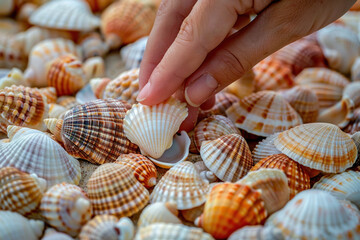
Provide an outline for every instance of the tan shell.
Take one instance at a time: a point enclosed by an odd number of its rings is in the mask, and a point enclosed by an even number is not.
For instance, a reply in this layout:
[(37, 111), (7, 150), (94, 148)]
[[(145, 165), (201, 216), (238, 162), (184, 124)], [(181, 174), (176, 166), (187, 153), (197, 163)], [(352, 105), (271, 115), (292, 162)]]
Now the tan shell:
[(100, 34), (96, 32), (93, 32), (82, 35), (78, 43), (81, 46), (82, 52), (84, 59), (87, 59), (93, 57), (102, 57), (109, 51), (108, 46), (104, 43)]
[(359, 107), (360, 105), (360, 93), (359, 95), (360, 89), (360, 82), (351, 82), (344, 88), (343, 95), (343, 99), (350, 99), (353, 103), (355, 108)]
[(226, 116), (226, 110), (233, 104), (239, 101), (238, 97), (232, 94), (224, 92), (220, 92), (215, 95), (215, 103), (213, 107), (209, 110), (199, 110), (198, 121), (211, 116), (214, 115), (221, 115)]
[(55, 88), (53, 87), (46, 87), (44, 88), (36, 88), (42, 95), (46, 97), (47, 104), (48, 103), (55, 103), (57, 100), (57, 93)]
[(205, 204), (203, 204), (199, 206), (194, 208), (182, 210), (180, 212), (184, 219), (190, 222), (193, 222), (202, 214), (204, 210)]
[(2, 89), (6, 87), (10, 87), (13, 85), (21, 85), (25, 86), (27, 84), (23, 76), (23, 74), (21, 70), (17, 68), (14, 68), (10, 70), (6, 76), (2, 77), (0, 77), (0, 89)]
[(11, 68), (16, 67), (22, 70), (24, 70), (26, 66), (27, 62), (27, 57), (24, 52), (22, 43), (11, 36), (6, 34), (2, 34), (4, 35), (0, 35), (0, 68)]
[(62, 119), (67, 110), (66, 108), (60, 105), (53, 103), (49, 105), (49, 118), (55, 118)]
[(254, 81), (255, 75), (252, 69), (247, 72), (239, 79), (235, 81), (227, 87), (226, 86), (225, 91), (235, 95), (236, 96), (240, 99), (241, 99), (251, 94), (255, 91), (255, 79)]
[(171, 202), (159, 202), (148, 205), (144, 210), (143, 210), (139, 218), (137, 226), (140, 229), (154, 223), (167, 223), (182, 224), (181, 220), (176, 216), (178, 216), (178, 212), (176, 204)]
[(84, 62), (83, 66), (83, 70), (85, 74), (86, 83), (89, 79), (96, 78), (103, 77), (105, 74), (105, 63), (102, 57), (90, 57)]
[(75, 97), (71, 96), (62, 96), (58, 98), (57, 97), (56, 103), (64, 107), (68, 110), (76, 106), (81, 104), (77, 102)]
[(317, 122), (324, 122), (333, 124), (338, 126), (342, 128), (346, 127), (353, 117), (355, 107), (353, 102), (349, 98), (345, 98), (333, 106), (322, 111), (319, 115), (317, 119)]
[(352, 81), (360, 81), (360, 57), (358, 57), (354, 62), (354, 63), (351, 69), (351, 77)]
[(280, 154), (281, 152), (275, 147), (274, 142), (274, 141), (277, 137), (279, 133), (274, 133), (258, 143), (253, 150), (252, 155), (253, 160), (255, 164), (257, 163), (264, 158), (265, 158), (271, 155)]
[(93, 78), (95, 79), (91, 79), (89, 83), (90, 87), (90, 88), (97, 99), (101, 99), (103, 98), (104, 90), (110, 81), (113, 81), (109, 78)]

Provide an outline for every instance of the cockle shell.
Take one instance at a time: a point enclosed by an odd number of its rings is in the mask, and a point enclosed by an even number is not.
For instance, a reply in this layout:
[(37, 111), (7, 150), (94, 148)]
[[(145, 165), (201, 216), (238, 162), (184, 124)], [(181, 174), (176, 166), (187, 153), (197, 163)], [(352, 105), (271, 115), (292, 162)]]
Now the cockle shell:
[(360, 81), (360, 57), (358, 57), (354, 62), (351, 69), (351, 77), (352, 81)]
[(113, 0), (86, 0), (86, 1), (89, 5), (92, 11), (94, 12), (98, 12), (103, 10), (109, 5), (113, 2), (115, 1)]
[(0, 76), (0, 89), (2, 89), (6, 87), (10, 87), (13, 85), (22, 85), (24, 86), (28, 83), (26, 83), (21, 70), (17, 68), (13, 68), (7, 75), (1, 78)]
[(208, 181), (210, 182), (208, 183), (216, 182), (218, 179), (215, 174), (208, 169), (205, 164), (204, 161), (197, 161), (199, 162), (195, 162), (194, 165), (196, 169), (202, 178)]
[(0, 169), (0, 210), (7, 210), (17, 212), (23, 215), (33, 212), (39, 205), (44, 192), (46, 189), (46, 180), (39, 178), (34, 174), (30, 175), (12, 167), (4, 167)]
[(181, 211), (180, 210), (181, 214), (186, 221), (193, 222), (203, 213), (205, 204), (203, 204), (199, 206), (194, 208), (182, 210)]
[(49, 129), (55, 136), (58, 140), (63, 142), (66, 150), (70, 155), (87, 160), (91, 162), (101, 164), (107, 162), (113, 162), (123, 153), (133, 153), (137, 152), (137, 146), (131, 143), (125, 136), (123, 129), (123, 124), (125, 113), (130, 107), (127, 103), (113, 99), (107, 99), (105, 100), (97, 100), (84, 104), (75, 106), (70, 110), (66, 112), (63, 120), (53, 119), (46, 119), (45, 122)]
[(82, 35), (78, 43), (80, 45), (84, 59), (87, 59), (93, 57), (98, 57), (96, 56), (102, 57), (109, 51), (108, 47), (103, 41), (100, 34), (96, 32), (92, 32), (87, 34)]
[(284, 240), (284, 237), (279, 229), (275, 228), (267, 227), (265, 227), (261, 225), (258, 225), (254, 226), (247, 226), (240, 229), (232, 233), (228, 239), (229, 240), (237, 240), (241, 239), (252, 240)]
[(357, 149), (354, 143), (348, 135), (343, 132), (335, 125), (326, 123), (310, 123), (301, 125), (280, 133), (274, 143), (277, 149), (295, 161), (307, 167), (325, 172), (332, 173), (342, 172), (353, 165), (357, 157)]
[(227, 182), (218, 184), (213, 187), (205, 204), (204, 212), (195, 222), (195, 224), (202, 227), (207, 232), (217, 239), (223, 239), (228, 237), (236, 230), (247, 225), (256, 225), (262, 223), (268, 215), (264, 207), (264, 203), (261, 197), (261, 192), (253, 189), (246, 185), (235, 183), (229, 183)]
[(286, 239), (297, 240), (304, 240), (317, 239), (321, 240), (334, 239), (358, 239), (360, 236), (360, 215), (353, 212), (349, 209), (345, 207), (334, 197), (325, 191), (313, 190), (308, 190), (300, 193), (293, 199), (281, 210), (274, 214), (267, 220), (266, 225), (267, 226), (279, 228)]
[(346, 127), (352, 118), (354, 113), (355, 106), (352, 100), (348, 98), (345, 98), (333, 106), (322, 111), (319, 115), (317, 119), (317, 122), (325, 122), (330, 123), (336, 125), (341, 128), (342, 128)]
[(9, 211), (0, 211), (0, 239), (13, 240), (25, 239), (28, 240), (38, 240), (41, 236), (44, 229), (44, 222), (37, 220), (29, 220), (21, 215), (17, 213)]
[(165, 174), (160, 180), (159, 182), (155, 187), (150, 197), (151, 203), (160, 202), (176, 202), (178, 210), (190, 209), (199, 206), (205, 202), (206, 198), (209, 188), (209, 182), (201, 178), (199, 174), (192, 163), (187, 161), (185, 161), (177, 164), (168, 171)]
[(62, 96), (58, 98), (57, 97), (56, 103), (64, 107), (68, 110), (78, 105), (80, 105), (81, 104), (77, 102), (75, 97), (71, 96)]
[(44, 88), (35, 88), (45, 97), (46, 97), (47, 104), (48, 103), (55, 103), (57, 100), (57, 93), (55, 88), (53, 87), (46, 87)]
[(92, 210), (91, 206), (90, 201), (83, 190), (79, 187), (71, 184), (66, 183), (62, 183), (53, 186), (45, 193), (43, 199), (42, 197), (40, 208), (42, 216), (46, 219), (46, 221), (49, 225), (62, 232), (64, 232), (72, 236), (76, 236), (80, 232), (82, 225), (86, 224), (86, 222), (90, 220), (92, 215)]
[(274, 142), (274, 141), (279, 133), (274, 133), (261, 141), (256, 145), (252, 153), (252, 158), (255, 164), (257, 163), (264, 158), (265, 158), (271, 155), (280, 154), (281, 152), (275, 147)]
[(87, 81), (93, 78), (103, 77), (105, 74), (105, 63), (102, 57), (91, 57), (86, 60), (83, 65), (83, 70), (85, 74), (86, 78), (85, 76), (86, 81)]
[(91, 220), (83, 227), (79, 236), (79, 240), (132, 240), (134, 236), (135, 230), (134, 226), (132, 222), (129, 218), (125, 217), (121, 218), (119, 221), (117, 217), (110, 215), (98, 215)]
[(46, 179), (48, 188), (55, 184), (65, 182), (76, 184), (78, 184), (81, 176), (81, 171), (79, 162), (68, 154), (57, 142), (53, 140), (46, 134), (37, 130), (13, 126), (9, 126), (7, 130), (9, 139), (9, 142), (0, 142), (0, 155), (3, 156), (0, 161), (0, 167), (11, 166), (28, 173), (33, 173), (42, 178)]
[(140, 229), (147, 226), (151, 224), (160, 222), (167, 223), (182, 224), (181, 220), (176, 216), (178, 216), (178, 212), (176, 204), (172, 202), (159, 202), (148, 205), (144, 210), (143, 210), (139, 218), (137, 226)]
[(41, 240), (72, 240), (74, 239), (70, 236), (64, 233), (60, 232), (58, 232), (52, 228), (47, 228), (45, 232), (43, 238), (42, 236)]
[(258, 136), (268, 136), (276, 132), (280, 132), (291, 128), (298, 125), (302, 124), (302, 119), (284, 98), (278, 93), (271, 91), (259, 91), (261, 92), (254, 93), (242, 99), (237, 103), (233, 104), (226, 112), (227, 116), (234, 122), (237, 127)]
[(90, 88), (94, 95), (97, 99), (102, 99), (104, 94), (104, 90), (109, 83), (109, 82), (113, 80), (109, 78), (104, 77), (106, 78), (95, 78), (90, 80), (89, 82)]
[(226, 86), (225, 91), (230, 93), (236, 96), (240, 99), (241, 99), (251, 94), (255, 91), (255, 82), (254, 77), (255, 79), (255, 75), (252, 69), (248, 71), (241, 77), (241, 78), (235, 81), (227, 87)]
[(76, 0), (62, 0), (60, 1), (51, 1), (45, 4), (40, 7), (31, 15), (29, 20), (31, 24), (48, 28), (75, 31), (83, 31), (85, 32), (93, 30), (100, 26), (100, 19), (92, 14), (90, 9), (88, 5), (82, 1)]
[(263, 159), (254, 166), (250, 171), (255, 171), (263, 168), (278, 169), (282, 171), (286, 174), (288, 181), (288, 185), (290, 189), (290, 200), (297, 194), (302, 191), (310, 188), (310, 178), (308, 174), (302, 168), (299, 164), (283, 154), (275, 154), (277, 155), (272, 155)]
[(133, 43), (127, 45), (122, 48), (121, 47), (120, 53), (121, 57), (124, 62), (127, 69), (130, 69), (139, 68), (143, 57), (148, 38), (147, 36), (139, 39)]
[(108, 7), (101, 15), (101, 30), (104, 36), (105, 36), (106, 42), (111, 49), (116, 48), (123, 44), (126, 44), (134, 42), (142, 37), (147, 36), (150, 32), (154, 22), (156, 14), (157, 9), (154, 4), (150, 1), (142, 1), (126, 0), (124, 1), (119, 1), (115, 2)]
[(147, 188), (149, 188), (155, 186), (156, 182), (157, 174), (157, 170), (153, 163), (146, 157), (140, 154), (135, 154), (132, 153), (128, 154), (121, 154), (117, 160), (116, 159), (116, 163), (124, 165), (131, 167), (134, 173), (135, 178), (143, 185)]
[(240, 179), (246, 175), (253, 165), (253, 161), (252, 159), (250, 150), (245, 139), (241, 135), (237, 134), (231, 134), (222, 136), (214, 140), (204, 141), (201, 146), (200, 153), (203, 160), (205, 164), (217, 177), (223, 181), (227, 181), (234, 182)]
[(134, 240), (168, 240), (172, 239), (181, 240), (214, 240), (210, 234), (206, 233), (200, 228), (191, 227), (180, 224), (166, 223), (154, 223), (142, 228), (140, 228), (136, 235)]
[(347, 126), (343, 128), (343, 131), (347, 133), (352, 134), (357, 133), (355, 132), (360, 131), (360, 108), (356, 108), (358, 109), (355, 109), (351, 120), (349, 122)]
[(133, 143), (138, 145), (143, 155), (150, 156), (156, 159), (162, 156), (166, 149), (170, 148), (172, 144), (172, 139), (174, 135), (179, 129), (180, 125), (187, 116), (189, 114), (185, 104), (174, 98), (170, 98), (162, 103), (156, 105), (150, 106), (139, 104), (135, 104), (126, 114), (124, 121), (124, 131), (127, 138)]
[(215, 95), (215, 102), (214, 106), (211, 109), (207, 110), (199, 110), (198, 121), (210, 116), (215, 115), (221, 115), (226, 116), (226, 110), (233, 104), (239, 101), (238, 97), (232, 94), (224, 92), (220, 92)]
[(114, 163), (107, 163), (98, 167), (91, 176), (87, 184), (88, 193), (93, 209), (95, 215), (106, 214), (111, 214), (120, 217), (124, 217), (131, 216), (141, 210), (147, 203), (149, 199), (149, 194), (146, 188), (137, 181), (134, 176), (131, 168), (127, 166)]
[(23, 45), (20, 41), (16, 40), (14, 36), (10, 36), (5, 34), (1, 35), (0, 36), (0, 68), (11, 68), (16, 67), (22, 70), (24, 70), (26, 66), (27, 62), (27, 57), (24, 52), (23, 49)]

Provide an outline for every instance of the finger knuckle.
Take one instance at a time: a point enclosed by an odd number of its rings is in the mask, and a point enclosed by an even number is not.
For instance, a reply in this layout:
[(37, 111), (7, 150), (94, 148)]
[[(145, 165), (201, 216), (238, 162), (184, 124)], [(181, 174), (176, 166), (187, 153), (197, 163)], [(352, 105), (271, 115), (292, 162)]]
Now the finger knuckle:
[(195, 24), (191, 18), (190, 17), (186, 17), (183, 22), (180, 28), (180, 30), (177, 39), (182, 42), (186, 43), (194, 41), (195, 35), (194, 37), (195, 31)]
[(218, 57), (218, 61), (222, 64), (224, 69), (223, 70), (224, 74), (228, 75), (228, 77), (226, 78), (233, 79), (234, 79), (242, 76), (247, 70), (251, 68), (251, 65), (244, 59), (240, 60), (238, 56), (231, 51), (227, 49), (223, 49), (220, 53)]

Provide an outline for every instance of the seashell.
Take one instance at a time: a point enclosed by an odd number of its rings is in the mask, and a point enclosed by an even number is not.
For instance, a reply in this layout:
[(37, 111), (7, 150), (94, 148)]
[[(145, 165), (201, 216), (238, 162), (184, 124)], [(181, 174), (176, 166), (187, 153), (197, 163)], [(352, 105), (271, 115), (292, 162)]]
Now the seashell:
[(215, 95), (215, 104), (211, 109), (207, 110), (201, 110), (200, 108), (199, 113), (198, 120), (201, 120), (205, 118), (209, 117), (213, 115), (221, 115), (226, 116), (226, 110), (233, 104), (239, 101), (239, 98), (232, 94), (224, 92), (220, 92)]
[(256, 190), (261, 190), (261, 197), (264, 202), (266, 211), (269, 215), (279, 210), (284, 207), (289, 200), (290, 188), (289, 190), (287, 177), (283, 171), (276, 169), (268, 169), (260, 169), (256, 171), (250, 172), (243, 178), (236, 183), (247, 185)]
[(301, 165), (291, 159), (283, 154), (275, 154), (277, 155), (272, 155), (261, 160), (253, 167), (252, 167), (251, 171), (255, 171), (263, 168), (278, 169), (282, 171), (286, 174), (288, 180), (288, 184), (290, 191), (290, 200), (297, 194), (302, 191), (310, 188), (310, 178), (306, 171), (302, 169)]
[(67, 110), (66, 108), (60, 105), (53, 103), (52, 102), (49, 106), (49, 118), (57, 118), (62, 119)]
[(159, 202), (148, 205), (144, 210), (143, 210), (139, 218), (137, 226), (139, 230), (140, 229), (154, 223), (165, 223), (182, 224), (181, 220), (176, 216), (178, 216), (178, 212), (176, 204), (171, 202)]
[(245, 139), (241, 135), (237, 134), (231, 134), (229, 135), (225, 135), (214, 140), (204, 141), (201, 146), (200, 153), (203, 160), (205, 164), (217, 177), (223, 181), (227, 181), (234, 182), (240, 179), (246, 175), (253, 165), (253, 161), (252, 159), (250, 150)]
[(107, 43), (111, 50), (119, 47), (123, 44), (126, 44), (134, 42), (142, 37), (149, 35), (153, 25), (155, 18), (157, 9), (154, 4), (150, 1), (142, 1), (127, 0), (123, 1), (117, 1), (112, 4), (102, 13), (101, 18), (101, 31), (105, 37)]
[(25, 215), (32, 212), (37, 209), (46, 188), (46, 182), (43, 178), (39, 178), (34, 174), (30, 175), (12, 167), (4, 167), (0, 169), (0, 209), (7, 210), (20, 213), (20, 214)]
[(252, 153), (252, 158), (255, 164), (259, 162), (261, 160), (271, 155), (280, 154), (281, 152), (275, 147), (274, 142), (274, 141), (277, 137), (279, 133), (274, 133), (261, 141), (256, 145)]
[(352, 66), (355, 60), (359, 56), (360, 50), (360, 43), (356, 33), (349, 28), (338, 25), (333, 24), (322, 29), (318, 31), (317, 35), (317, 39), (328, 63), (330, 67), (340, 72), (345, 74), (349, 74)]
[(113, 0), (86, 0), (86, 1), (89, 5), (92, 11), (95, 12), (99, 12), (103, 10), (113, 2), (115, 1)]
[(5, 77), (10, 73), (11, 69), (6, 69), (0, 68), (0, 78), (1, 78)]
[(194, 130), (193, 130), (189, 132), (188, 131), (188, 135), (190, 139), (190, 141), (189, 152), (194, 154), (198, 154), (199, 153), (195, 144), (195, 137)]
[(55, 88), (53, 87), (46, 87), (44, 88), (35, 88), (45, 97), (46, 97), (47, 104), (48, 103), (55, 103), (57, 100), (57, 93)]
[(236, 230), (247, 225), (256, 225), (262, 223), (268, 215), (264, 207), (264, 203), (261, 197), (260, 191), (254, 190), (248, 186), (236, 183), (229, 183), (227, 182), (218, 184), (213, 187), (205, 204), (204, 212), (195, 222), (195, 224), (202, 227), (207, 232), (217, 239), (222, 239), (227, 238)]
[(28, 23), (30, 17), (33, 13), (38, 7), (36, 4), (29, 2), (30, 3), (25, 3), (21, 5), (16, 14), (16, 17), (15, 17), (17, 21)]
[(137, 181), (133, 175), (132, 169), (127, 166), (114, 163), (107, 163), (98, 167), (92, 175), (87, 183), (87, 192), (93, 208), (94, 215), (108, 214), (115, 215), (118, 217), (124, 217), (131, 216), (141, 210), (148, 202), (149, 198), (149, 194), (146, 188)]
[(79, 162), (75, 159), (67, 154), (63, 148), (46, 134), (37, 130), (13, 126), (9, 126), (7, 132), (8, 132), (9, 142), (0, 142), (0, 154), (3, 156), (0, 161), (0, 167), (11, 166), (16, 168), (24, 172), (36, 174), (38, 177), (46, 179), (48, 187), (50, 187), (55, 184), (65, 182), (76, 184), (78, 184), (81, 176), (81, 171)]
[(347, 199), (346, 200), (350, 201), (359, 207), (360, 205), (360, 172), (353, 171), (349, 171), (343, 172), (339, 174), (331, 174), (323, 176), (313, 187), (313, 189), (316, 189), (329, 192), (338, 199), (341, 200)]
[(343, 132), (335, 125), (326, 123), (310, 123), (295, 127), (289, 130), (280, 133), (274, 141), (276, 148), (295, 161), (307, 167), (329, 173), (333, 173), (342, 172), (353, 165), (357, 157), (357, 149), (354, 143), (348, 135)]
[(360, 11), (360, 2), (358, 1), (356, 1), (352, 7), (351, 6), (350, 11)]
[(41, 240), (72, 240), (74, 239), (70, 236), (64, 233), (58, 232), (55, 230), (51, 228), (47, 228), (45, 232), (43, 238), (42, 236)]
[(72, 96), (62, 96), (58, 98), (57, 97), (56, 103), (64, 107), (68, 110), (78, 105), (80, 105), (76, 100), (76, 98)]
[(328, 239), (355, 239), (359, 238), (359, 215), (352, 212), (341, 204), (337, 199), (324, 191), (314, 190), (308, 190), (298, 194), (295, 198), (288, 202), (284, 208), (271, 216), (266, 222), (266, 226), (279, 228), (286, 239), (300, 240), (315, 239), (323, 240)]
[(357, 133), (355, 132), (360, 131), (360, 108), (356, 108), (358, 109), (355, 109), (353, 115), (352, 119), (351, 119), (346, 127), (344, 127), (343, 131), (347, 133), (352, 134)]
[(46, 127), (42, 120), (48, 116), (48, 108), (45, 97), (41, 95), (42, 94), (35, 89), (32, 89), (28, 87), (18, 86), (14, 86), (10, 87), (5, 87), (4, 89), (0, 89), (0, 131), (6, 133), (6, 128), (10, 125), (14, 125), (27, 127), (37, 129), (44, 131), (46, 130)]
[(283, 97), (285, 98), (301, 117), (304, 123), (316, 122), (319, 112), (319, 108), (320, 108), (318, 99), (314, 91), (313, 92), (310, 88), (303, 86), (296, 86), (292, 88), (291, 89), (280, 92)]
[(66, 150), (70, 155), (87, 160), (93, 163), (102, 164), (108, 162), (113, 162), (123, 153), (133, 153), (137, 152), (137, 146), (131, 143), (125, 136), (123, 129), (123, 121), (125, 116), (125, 112), (131, 107), (128, 104), (119, 100), (109, 99), (104, 100), (97, 100), (84, 104), (75, 106), (66, 113), (63, 120), (53, 119), (47, 119), (44, 121), (51, 133), (53, 133), (58, 141), (63, 142)]
[(155, 187), (150, 197), (150, 201), (153, 203), (158, 202), (175, 202), (177, 205), (177, 209), (181, 210), (193, 208), (199, 206), (205, 202), (207, 193), (209, 189), (209, 185), (208, 181), (202, 179), (191, 162), (185, 161), (177, 164), (168, 171), (163, 176)]
[(102, 99), (103, 97), (104, 91), (106, 87), (112, 80), (109, 78), (94, 78), (89, 81), (90, 88), (94, 95), (96, 99)]
[(15, 20), (13, 18), (9, 18), (1, 17), (0, 20), (0, 34), (2, 35), (11, 36), (26, 30), (27, 26), (25, 24)]
[(30, 240), (38, 240), (41, 236), (44, 229), (44, 222), (37, 220), (29, 220), (21, 215), (17, 213), (9, 211), (0, 211), (0, 239), (13, 240), (23, 239)]
[(80, 31), (87, 32), (96, 29), (100, 24), (100, 19), (92, 14), (90, 9), (88, 5), (82, 1), (63, 0), (61, 1), (51, 1), (44, 4), (37, 9), (30, 17), (29, 22), (34, 25), (53, 29), (57, 29), (73, 31)]
[(79, 240), (119, 240), (117, 239), (126, 240), (132, 240), (135, 232), (134, 226), (130, 219), (126, 217), (121, 218), (119, 221), (117, 217), (111, 215), (98, 215), (91, 220), (83, 227), (79, 236)]
[(38, 87), (45, 87), (48, 85), (47, 78), (47, 71), (51, 61), (63, 55), (72, 54), (77, 57), (81, 59), (81, 55), (75, 44), (70, 40), (56, 38), (42, 41), (37, 44), (32, 48), (29, 58), (28, 66), (24, 74), (25, 79), (28, 81), (31, 86)]
[(178, 130), (181, 124), (188, 114), (188, 111), (185, 104), (174, 98), (169, 98), (167, 101), (153, 106), (148, 106), (140, 104), (135, 104), (126, 114), (124, 121), (124, 131), (127, 138), (133, 143), (138, 145), (143, 155), (152, 157), (156, 159), (162, 156), (166, 149), (170, 148), (172, 144), (172, 139), (174, 135)]
[(286, 64), (280, 61), (273, 57), (267, 57), (254, 66), (253, 69), (255, 76), (254, 81), (255, 79), (255, 91), (272, 90), (276, 91), (277, 90), (290, 88), (295, 85), (294, 78), (292, 72), (291, 65)]
[(353, 103), (355, 108), (359, 107), (360, 105), (360, 94), (359, 96), (360, 88), (360, 82), (351, 82), (344, 88), (343, 95), (343, 99), (350, 99)]
[(16, 6), (16, 2), (13, 0), (2, 0), (0, 4), (0, 16), (4, 16), (9, 15), (13, 12)]
[(240, 229), (232, 233), (228, 239), (229, 240), (237, 240), (241, 239), (254, 240), (284, 240), (284, 236), (283, 236), (281, 231), (277, 228), (265, 227), (261, 225), (258, 225), (254, 226), (247, 226)]
[(185, 220), (193, 223), (199, 216), (203, 213), (205, 204), (203, 204), (199, 206), (194, 208), (182, 210), (181, 211), (180, 210), (181, 214)]
[(360, 81), (360, 57), (358, 57), (354, 62), (351, 69), (351, 80), (354, 81)]
[(190, 239), (193, 240), (214, 240), (211, 235), (205, 232), (199, 228), (191, 227), (180, 224), (166, 223), (155, 223), (139, 229), (136, 235), (134, 240), (154, 240), (152, 239), (161, 240), (171, 240), (169, 239), (186, 240)]
[(305, 86), (313, 90), (317, 96), (319, 101), (320, 109), (323, 109), (332, 106), (341, 100), (344, 87), (349, 83), (348, 79), (339, 73), (329, 69), (323, 68), (307, 68), (302, 71), (295, 79), (296, 83), (301, 86)]
[(95, 97), (94, 93), (91, 88), (90, 84), (86, 84), (81, 90), (77, 92), (76, 97), (77, 102), (81, 104), (84, 104), (97, 99), (97, 97)]
[(359, 132), (355, 132), (351, 137), (351, 138), (354, 142), (356, 146), (358, 151), (358, 155), (356, 161), (353, 166), (354, 167), (358, 166), (359, 164), (360, 166), (360, 130)]
[(83, 70), (85, 74), (86, 77), (84, 78), (87, 80), (94, 78), (103, 77), (105, 74), (105, 64), (104, 60), (100, 57), (91, 57), (86, 60), (83, 65)]
[(23, 47), (22, 43), (20, 41), (16, 40), (14, 36), (10, 36), (5, 34), (0, 34), (0, 68), (11, 68), (15, 67), (24, 70), (26, 66), (27, 62), (27, 56), (24, 54)]
[(133, 43), (125, 46), (121, 48), (120, 53), (120, 55), (125, 64), (125, 68), (130, 69), (139, 68), (143, 57), (148, 38), (148, 36), (146, 36), (139, 39)]
[(92, 33), (84, 34), (80, 39), (78, 44), (80, 45), (84, 59), (87, 59), (93, 57), (102, 57), (109, 51), (108, 47), (103, 41), (100, 34), (96, 32), (90, 32)]
[(156, 182), (157, 174), (157, 170), (153, 163), (147, 158), (146, 157), (141, 155), (142, 154), (135, 154), (132, 153), (128, 154), (121, 154), (117, 160), (116, 159), (116, 163), (129, 166), (133, 170), (135, 178), (143, 185), (147, 188), (149, 188), (155, 186), (157, 181)]
[(320, 113), (318, 117), (317, 122), (323, 122), (330, 123), (336, 125), (341, 128), (346, 127), (352, 118), (353, 116), (354, 109), (355, 107), (353, 102), (349, 98), (345, 98), (333, 106), (329, 108), (324, 110)]
[(209, 183), (216, 182), (218, 179), (215, 174), (208, 169), (205, 164), (204, 161), (199, 161), (195, 163), (194, 162), (194, 167), (195, 167), (197, 171), (203, 179), (209, 181)]
[(90, 202), (84, 191), (80, 187), (70, 184), (66, 183), (62, 183), (53, 186), (45, 193), (43, 199), (42, 197), (40, 208), (42, 216), (46, 219), (46, 222), (57, 230), (64, 232), (74, 237), (80, 232), (81, 228), (84, 224), (91, 219), (92, 213)]
[(236, 96), (240, 99), (241, 99), (251, 94), (255, 91), (255, 82), (254, 77), (255, 79), (255, 75), (252, 69), (248, 71), (241, 77), (241, 78), (235, 81), (227, 87), (226, 86), (225, 91), (230, 93)]
[(4, 89), (6, 87), (10, 87), (13, 85), (21, 85), (25, 86), (26, 84), (25, 80), (24, 79), (23, 74), (21, 70), (17, 68), (14, 68), (10, 70), (6, 76), (5, 76), (1, 78), (0, 76), (0, 89)]
[(298, 125), (302, 124), (302, 119), (284, 98), (278, 93), (271, 91), (259, 91), (261, 92), (254, 93), (242, 99), (237, 103), (233, 104), (226, 112), (227, 116), (234, 122), (237, 127), (258, 136), (268, 136), (276, 132), (280, 132), (291, 128)]

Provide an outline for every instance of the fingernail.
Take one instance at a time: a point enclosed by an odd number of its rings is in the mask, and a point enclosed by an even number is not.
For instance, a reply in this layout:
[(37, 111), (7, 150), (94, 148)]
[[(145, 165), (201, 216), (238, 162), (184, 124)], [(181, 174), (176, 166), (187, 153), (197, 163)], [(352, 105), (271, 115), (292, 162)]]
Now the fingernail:
[(136, 99), (139, 102), (144, 101), (148, 96), (150, 92), (150, 82), (146, 83), (145, 85), (138, 95)]
[(188, 104), (194, 107), (198, 107), (210, 97), (218, 87), (219, 85), (215, 78), (214, 78), (209, 74), (204, 74), (201, 76), (196, 80), (188, 86), (186, 87), (185, 92), (185, 98)]

